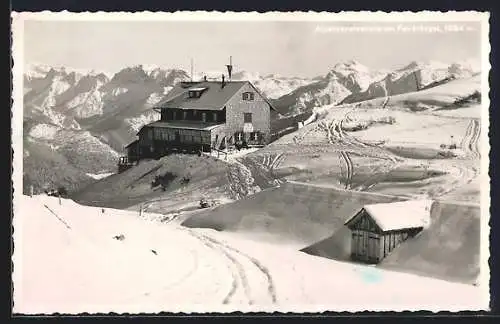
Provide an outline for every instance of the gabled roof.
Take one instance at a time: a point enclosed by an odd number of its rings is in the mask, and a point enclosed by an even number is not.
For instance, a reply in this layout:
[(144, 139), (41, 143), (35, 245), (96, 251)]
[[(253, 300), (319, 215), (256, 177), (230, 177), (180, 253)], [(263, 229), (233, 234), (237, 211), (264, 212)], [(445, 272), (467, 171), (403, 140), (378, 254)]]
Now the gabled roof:
[[(244, 85), (249, 84), (269, 105), (273, 110), (274, 108), (265, 96), (248, 81), (226, 81), (223, 88), (220, 81), (201, 81), (199, 82), (181, 82), (175, 85), (173, 89), (169, 92), (165, 98), (155, 105), (155, 108), (159, 109), (164, 108), (187, 109), (220, 110), (222, 110), (227, 103)], [(196, 98), (190, 98), (188, 94), (189, 91), (198, 91), (202, 89), (205, 89), (200, 97)]]
[[(221, 86), (221, 82), (215, 81), (202, 81), (200, 82), (181, 82), (175, 85), (173, 89), (169, 92), (165, 98), (155, 105), (156, 108), (198, 109), (213, 110), (222, 110), (228, 101), (245, 85), (246, 81), (225, 81), (224, 87)], [(207, 88), (199, 98), (189, 98), (188, 94), (189, 90), (199, 89), (202, 88)]]
[[(431, 208), (433, 201), (431, 200), (409, 200), (407, 201), (365, 205), (363, 208), (383, 231), (387, 231), (403, 229), (417, 228), (421, 227), (425, 228), (429, 225)], [(345, 222), (345, 226), (354, 223), (362, 213), (359, 212)]]

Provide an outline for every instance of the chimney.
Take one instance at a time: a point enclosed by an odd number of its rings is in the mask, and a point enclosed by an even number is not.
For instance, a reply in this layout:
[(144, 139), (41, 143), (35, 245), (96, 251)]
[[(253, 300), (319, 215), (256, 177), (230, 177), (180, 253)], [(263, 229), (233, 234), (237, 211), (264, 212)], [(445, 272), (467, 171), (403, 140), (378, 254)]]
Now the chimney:
[(230, 56), (230, 60), (229, 65), (226, 65), (228, 71), (228, 75), (230, 82), (232, 78), (232, 68), (233, 70), (232, 61), (232, 56)]
[(222, 74), (222, 78), (221, 87), (222, 89), (225, 85), (225, 78), (224, 74)]
[(206, 83), (207, 80), (207, 76), (205, 75), (203, 79)]

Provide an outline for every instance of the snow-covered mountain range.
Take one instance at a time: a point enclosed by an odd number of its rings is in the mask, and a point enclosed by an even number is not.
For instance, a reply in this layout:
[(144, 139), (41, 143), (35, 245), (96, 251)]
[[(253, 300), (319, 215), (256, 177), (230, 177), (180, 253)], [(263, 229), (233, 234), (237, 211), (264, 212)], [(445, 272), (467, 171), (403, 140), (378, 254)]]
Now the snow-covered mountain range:
[[(240, 81), (245, 80), (250, 81), (267, 97), (271, 99), (276, 99), (291, 92), (292, 91), (300, 87), (311, 83), (313, 80), (309, 78), (289, 77), (276, 74), (272, 74), (262, 75), (256, 72), (241, 71), (237, 71), (232, 74), (231, 80), (236, 81)], [(227, 75), (227, 71), (210, 71), (206, 72), (197, 72), (194, 79), (202, 79), (206, 76), (207, 80), (220, 80), (223, 73)]]
[[(54, 67), (41, 64), (32, 64), (25, 67), (24, 76), (24, 114), (25, 160), (33, 169), (24, 168), (28, 173), (41, 167), (52, 175), (43, 177), (32, 174), (25, 177), (38, 188), (64, 183), (83, 183), (89, 178), (88, 173), (95, 174), (113, 171), (116, 159), (125, 145), (134, 140), (138, 130), (144, 125), (160, 117), (151, 108), (163, 98), (177, 82), (192, 79), (184, 70), (140, 65), (125, 68), (114, 74), (63, 67)], [(433, 62), (413, 62), (398, 70), (372, 70), (356, 61), (335, 64), (325, 75), (310, 79), (287, 77), (273, 74), (267, 75), (245, 71), (233, 71), (232, 80), (249, 80), (266, 95), (283, 114), (292, 114), (310, 110), (318, 106), (359, 101), (394, 94), (414, 91), (451, 78), (470, 76), (479, 70), (473, 60), (449, 64)], [(227, 71), (196, 72), (194, 78), (200, 80), (204, 78), (220, 80), (222, 74)], [(71, 170), (71, 176), (67, 175), (65, 170)], [(90, 158), (76, 158), (77, 153), (81, 156)]]
[(357, 61), (353, 60), (343, 63), (336, 64), (331, 71), (322, 77), (316, 78), (314, 82), (303, 86), (273, 101), (276, 107), (283, 113), (294, 114), (312, 110), (316, 107), (330, 104), (349, 103), (357, 102), (385, 96), (417, 91), (455, 78), (469, 77), (476, 73), (480, 72), (480, 65), (473, 60), (469, 60), (447, 64), (433, 61), (425, 62), (419, 62), (415, 61), (402, 68), (394, 70), (383, 69), (379, 70), (372, 70)]

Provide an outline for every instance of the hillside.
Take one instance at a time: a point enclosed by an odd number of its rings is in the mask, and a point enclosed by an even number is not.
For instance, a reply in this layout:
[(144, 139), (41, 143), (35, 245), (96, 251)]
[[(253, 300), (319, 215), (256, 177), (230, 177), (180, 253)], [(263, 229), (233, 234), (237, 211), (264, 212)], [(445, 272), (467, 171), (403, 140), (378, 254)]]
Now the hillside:
[(219, 231), (240, 233), (247, 236), (265, 240), (299, 250), (330, 236), (332, 232), (342, 228), (345, 220), (357, 212), (359, 208), (365, 204), (381, 202), (391, 202), (398, 199), (394, 197), (376, 196), (362, 193), (355, 195), (351, 192), (347, 192), (292, 182), (286, 182), (277, 187), (263, 191), (231, 204), (219, 206), (212, 210), (198, 213), (184, 221), (182, 225), (192, 228), (211, 228)]
[(484, 152), (481, 144), (484, 138), (480, 117), (482, 113), (480, 86), (480, 74), (472, 77), (457, 79), (435, 87), (420, 91), (366, 101), (350, 105), (327, 105), (315, 109), (315, 117), (312, 122), (293, 133), (284, 136), (248, 158), (256, 161), (265, 160), (267, 156), (282, 156), (278, 165), (273, 166), (275, 174), (284, 176), (288, 179), (364, 191), (418, 198), (441, 198), (448, 197), (452, 199), (479, 202), (480, 192), (478, 177), (482, 172), (478, 163)]
[[(185, 208), (190, 209), (199, 207), (200, 199), (204, 198), (215, 199), (223, 203), (239, 199), (274, 185), (274, 179), (259, 178), (244, 164), (240, 162), (241, 156), (253, 150), (249, 149), (248, 152), (243, 151), (233, 153), (227, 160), (213, 156), (201, 155), (172, 154), (157, 160), (144, 160), (132, 168), (122, 173), (109, 176), (92, 184), (73, 194), (72, 198), (82, 203), (97, 206), (109, 206), (117, 208), (134, 208), (138, 209), (140, 204), (147, 205), (148, 210), (167, 213), (172, 213)], [(155, 185), (151, 185), (158, 177), (159, 181)]]
[[(63, 187), (70, 192), (78, 190), (93, 182), (96, 175), (104, 173), (115, 172), (118, 153), (86, 131), (60, 128), (56, 125), (34, 122), (28, 119), (24, 121), (23, 166), (23, 191), (29, 193), (32, 185), (35, 193), (43, 190)], [(83, 155), (81, 148), (86, 148)]]
[[(299, 183), (291, 182), (269, 190), (264, 191), (234, 203), (218, 207), (210, 211), (198, 213), (185, 220), (182, 225), (192, 228), (211, 228), (219, 231), (232, 233), (293, 248), (314, 255), (342, 261), (350, 261), (351, 241), (351, 233), (344, 223), (365, 205), (369, 204), (402, 201), (400, 197), (353, 192)], [(431, 226), (420, 235), (405, 242), (387, 257), (380, 266), (386, 268), (467, 283), (475, 283), (479, 274), (479, 251), (480, 247), (479, 220), (479, 207), (442, 202), (434, 202), (431, 212)], [(396, 217), (403, 215), (392, 215)]]
[(467, 283), (472, 283), (476, 282), (479, 272), (481, 238), (480, 233), (480, 210), (479, 205), (462, 205), (442, 202), (433, 204), (431, 211), (431, 227), (396, 250), (382, 263), (382, 267), (389, 269), (397, 268), (417, 274), (431, 273), (436, 277), (457, 280)]
[[(240, 237), (210, 230), (190, 229), (172, 223), (160, 223), (146, 220), (157, 216), (145, 212), (142, 219), (134, 212), (81, 206), (69, 200), (39, 196), (30, 197), (17, 195), (14, 200), (14, 238), (16, 242), (13, 258), (14, 313), (20, 314), (91, 313), (119, 313), (198, 312), (269, 311), (294, 312), (375, 310), (403, 310), (415, 308), (434, 311), (445, 310), (452, 311), (486, 309), (488, 300), (481, 288), (417, 276), (319, 258), (262, 242), (252, 242)], [(356, 293), (363, 288), (363, 294)]]

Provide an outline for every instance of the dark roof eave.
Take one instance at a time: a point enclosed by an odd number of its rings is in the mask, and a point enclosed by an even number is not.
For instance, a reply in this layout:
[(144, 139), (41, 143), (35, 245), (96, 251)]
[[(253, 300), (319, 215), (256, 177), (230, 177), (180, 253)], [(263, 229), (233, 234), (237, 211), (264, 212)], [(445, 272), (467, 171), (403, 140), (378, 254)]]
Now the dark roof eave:
[(125, 148), (128, 148), (135, 144), (137, 144), (139, 140), (137, 139), (125, 146)]
[(152, 109), (157, 109), (161, 110), (166, 109), (172, 109), (189, 110), (221, 110), (225, 109), (225, 106), (221, 107), (208, 107), (204, 108), (194, 107), (168, 107), (165, 106), (161, 107), (156, 107)]

